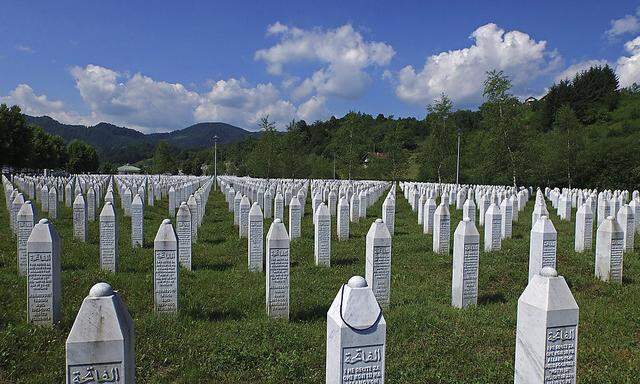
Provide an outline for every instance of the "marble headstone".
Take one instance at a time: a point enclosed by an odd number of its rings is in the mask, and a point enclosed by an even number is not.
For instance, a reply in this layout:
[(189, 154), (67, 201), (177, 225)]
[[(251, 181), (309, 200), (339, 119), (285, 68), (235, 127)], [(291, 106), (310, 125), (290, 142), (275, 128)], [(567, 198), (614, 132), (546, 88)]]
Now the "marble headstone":
[(118, 270), (119, 258), (119, 244), (118, 240), (119, 236), (119, 229), (115, 210), (113, 204), (107, 200), (99, 216), (100, 248), (100, 267), (105, 270), (115, 272)]
[(366, 236), (366, 261), (365, 274), (367, 283), (371, 288), (379, 304), (384, 308), (388, 307), (390, 302), (391, 274), (391, 249), (392, 243), (390, 234), (384, 222), (380, 219), (376, 219), (372, 224)]
[(27, 282), (28, 304), (27, 309), (28, 323), (51, 326), (61, 320), (61, 248), (60, 239), (53, 225), (46, 218), (40, 220), (34, 227), (27, 241)]
[(118, 294), (106, 283), (97, 283), (91, 289), (88, 296), (84, 299), (66, 341), (66, 384), (88, 383), (101, 383), (126, 384), (135, 382), (135, 347), (134, 324), (126, 306)]
[(333, 301), (327, 314), (326, 365), (326, 384), (335, 384), (384, 383), (385, 371), (386, 331), (386, 322), (374, 295), (366, 280), (359, 276), (354, 276), (344, 285), (340, 289)]
[(290, 274), (290, 241), (285, 227), (280, 218), (275, 218), (271, 225), (266, 237), (266, 308), (267, 316), (274, 319), (289, 319), (289, 296)]
[(154, 241), (154, 266), (153, 270), (154, 276), (154, 312), (161, 313), (175, 314), (178, 310), (178, 257), (177, 253), (178, 247), (177, 239), (172, 225), (170, 219), (164, 219), (159, 228)]

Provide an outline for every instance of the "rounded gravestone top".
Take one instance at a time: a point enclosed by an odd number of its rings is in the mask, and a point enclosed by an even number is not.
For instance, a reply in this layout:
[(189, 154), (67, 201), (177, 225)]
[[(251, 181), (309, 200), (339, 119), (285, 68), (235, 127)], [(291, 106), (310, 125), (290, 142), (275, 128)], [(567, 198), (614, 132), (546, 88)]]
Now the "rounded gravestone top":
[(169, 224), (171, 223), (170, 219), (164, 219), (162, 223), (163, 224)]
[(276, 223), (280, 223), (283, 221), (279, 218), (277, 218), (273, 221)]
[(381, 218), (378, 218), (374, 221), (377, 223), (382, 223), (383, 222)]
[(545, 220), (549, 219), (548, 218), (548, 216), (546, 215), (542, 215), (540, 218), (540, 219)]
[(558, 272), (552, 267), (548, 266), (541, 269), (543, 270), (540, 271), (540, 275), (544, 277), (556, 277), (558, 276)]
[(49, 222), (47, 218), (43, 218), (41, 219), (40, 219), (38, 223), (41, 224), (48, 224)]
[(466, 215), (463, 219), (464, 222), (468, 222), (471, 221), (469, 217), (467, 216)]
[(349, 279), (349, 280), (347, 284), (350, 288), (360, 288), (367, 287), (367, 283), (365, 279), (361, 276), (354, 276)]
[(609, 220), (613, 220), (614, 219), (613, 216), (610, 215), (609, 217), (608, 215), (606, 219)]
[(25, 204), (32, 204), (31, 200), (27, 200), (26, 199)]
[(109, 206), (113, 204), (109, 201), (107, 201), (106, 200), (105, 205), (109, 205)]
[(107, 283), (103, 282), (101, 282), (96, 284), (90, 289), (89, 296), (92, 297), (104, 297), (113, 295), (113, 290), (111, 286)]

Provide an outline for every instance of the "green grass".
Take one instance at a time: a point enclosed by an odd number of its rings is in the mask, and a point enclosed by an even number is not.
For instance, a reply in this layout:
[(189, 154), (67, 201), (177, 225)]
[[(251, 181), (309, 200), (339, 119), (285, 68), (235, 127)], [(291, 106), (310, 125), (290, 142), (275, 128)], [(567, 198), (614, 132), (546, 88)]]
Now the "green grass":
[[(351, 226), (352, 238), (347, 242), (336, 242), (334, 220), (331, 269), (315, 267), (313, 260), (313, 230), (308, 200), (301, 238), (291, 244), (291, 322), (269, 321), (265, 314), (265, 274), (247, 271), (246, 239), (240, 241), (221, 193), (210, 193), (207, 211), (193, 250), (193, 271), (180, 271), (179, 291), (180, 309), (178, 317), (155, 317), (152, 302), (152, 242), (161, 220), (167, 216), (166, 198), (145, 211), (145, 249), (131, 250), (130, 219), (120, 215), (120, 271), (114, 275), (98, 269), (98, 222), (91, 223), (86, 245), (72, 239), (72, 210), (62, 207), (56, 227), (62, 238), (62, 322), (52, 330), (26, 324), (26, 278), (17, 275), (15, 240), (11, 234), (4, 203), (0, 212), (0, 382), (13, 383), (63, 382), (65, 366), (65, 340), (82, 301), (94, 283), (105, 280), (120, 292), (136, 324), (136, 375), (139, 383), (176, 383), (199, 382), (234, 383), (320, 383), (324, 381), (326, 313), (341, 284), (355, 274), (364, 275), (366, 231), (381, 209), (382, 198), (368, 210), (369, 218)], [(533, 199), (515, 226), (513, 239), (503, 242), (503, 251), (480, 256), (479, 306), (461, 311), (450, 306), (451, 256), (432, 254), (432, 236), (423, 234), (406, 200), (398, 193), (395, 237), (393, 241), (391, 306), (384, 314), (388, 324), (386, 365), (387, 383), (512, 383), (517, 301), (527, 282), (530, 221)], [(573, 223), (562, 223), (552, 214), (558, 234), (558, 271), (565, 277), (579, 305), (578, 379), (580, 383), (637, 383), (640, 376), (640, 263), (637, 253), (625, 253), (623, 285), (606, 284), (594, 278), (594, 251), (581, 254), (573, 253)], [(452, 235), (462, 213), (452, 210)], [(266, 233), (271, 220), (264, 223)]]

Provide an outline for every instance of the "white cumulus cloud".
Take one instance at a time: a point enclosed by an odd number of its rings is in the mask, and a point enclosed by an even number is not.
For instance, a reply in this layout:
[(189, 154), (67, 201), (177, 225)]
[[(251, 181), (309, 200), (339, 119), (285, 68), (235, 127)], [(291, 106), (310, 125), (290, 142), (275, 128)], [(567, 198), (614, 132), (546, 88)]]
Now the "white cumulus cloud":
[(634, 33), (640, 31), (640, 22), (638, 18), (640, 14), (640, 8), (638, 8), (635, 15), (630, 15), (628, 14), (621, 18), (609, 21), (611, 26), (605, 33), (609, 38), (615, 38), (615, 37), (629, 33)]
[(640, 36), (632, 40), (625, 43), (625, 49), (629, 54), (629, 56), (621, 56), (617, 61), (616, 71), (619, 77), (619, 82), (621, 87), (626, 87), (635, 83), (640, 84)]
[(249, 129), (257, 129), (257, 124), (260, 118), (267, 115), (271, 121), (277, 121), (279, 128), (283, 126), (296, 116), (296, 107), (290, 102), (280, 98), (280, 94), (276, 87), (270, 83), (266, 84), (259, 84), (255, 87), (249, 86), (245, 80), (232, 78), (228, 80), (220, 80), (213, 84), (211, 90), (202, 96), (201, 100), (195, 111), (194, 116), (197, 121), (222, 121), (234, 124), (238, 124)]
[(317, 120), (323, 120), (329, 117), (329, 113), (326, 107), (326, 98), (322, 96), (313, 96), (299, 106), (297, 112), (297, 118), (303, 120), (309, 123), (315, 122)]
[(50, 100), (45, 94), (37, 95), (31, 86), (24, 84), (20, 84), (6, 96), (0, 98), (0, 102), (9, 105), (19, 105), (23, 113), (34, 116), (40, 116), (47, 115), (63, 123), (78, 123), (83, 120), (78, 114), (68, 109), (64, 102), (57, 100)]
[[(482, 83), (486, 76), (486, 72), (493, 69), (504, 71), (511, 79), (517, 93), (519, 87), (523, 87), (533, 79), (547, 73), (559, 64), (560, 56), (555, 52), (547, 49), (546, 41), (537, 41), (527, 34), (516, 30), (507, 32), (490, 22), (476, 29), (469, 37), (474, 41), (470, 47), (443, 52), (428, 57), (423, 67), (417, 71), (412, 65), (405, 66), (395, 75), (396, 95), (405, 102), (420, 104), (430, 103), (444, 92), (457, 102), (470, 103), (481, 101)], [(388, 72), (385, 77), (389, 77)]]
[(324, 96), (336, 96), (349, 99), (360, 97), (372, 80), (366, 69), (375, 66), (387, 66), (395, 53), (394, 48), (384, 42), (365, 41), (364, 37), (349, 24), (333, 29), (326, 30), (318, 29), (307, 30), (284, 25), (278, 22), (267, 27), (267, 34), (279, 37), (278, 43), (268, 48), (259, 50), (254, 55), (255, 59), (266, 62), (268, 73), (275, 75), (284, 75), (285, 66), (295, 63), (306, 62), (320, 65), (319, 69), (315, 70), (313, 74), (301, 82), (293, 91), (294, 98), (301, 99), (313, 94)]

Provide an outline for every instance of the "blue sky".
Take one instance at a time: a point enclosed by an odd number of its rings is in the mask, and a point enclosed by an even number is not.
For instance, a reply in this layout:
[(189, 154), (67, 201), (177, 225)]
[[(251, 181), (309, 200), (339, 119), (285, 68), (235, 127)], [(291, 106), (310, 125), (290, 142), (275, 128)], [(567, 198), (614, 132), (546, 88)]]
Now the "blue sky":
[(481, 88), (485, 71), (494, 68), (504, 70), (514, 81), (514, 93), (521, 97), (541, 95), (550, 84), (592, 64), (608, 63), (616, 70), (624, 87), (640, 80), (640, 3), (629, 1), (604, 2), (600, 1), (444, 1), (304, 1), (270, 2), (218, 1), (145, 2), (139, 1), (3, 1), (0, 24), (0, 102), (20, 105), (30, 115), (48, 115), (67, 123), (94, 124), (102, 120), (148, 132), (176, 130), (201, 121), (225, 121), (255, 131), (257, 119), (267, 114), (282, 127), (293, 118), (311, 121), (356, 110), (373, 114), (424, 117), (426, 105), (445, 91), (459, 108), (474, 108), (482, 101)]

